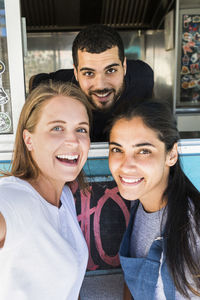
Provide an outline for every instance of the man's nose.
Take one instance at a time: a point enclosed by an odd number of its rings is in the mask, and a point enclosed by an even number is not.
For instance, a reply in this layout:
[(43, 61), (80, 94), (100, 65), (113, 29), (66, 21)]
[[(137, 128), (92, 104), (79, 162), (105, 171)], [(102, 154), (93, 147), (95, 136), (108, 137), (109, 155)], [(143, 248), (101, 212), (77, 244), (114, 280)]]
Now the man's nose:
[(94, 83), (93, 81), (94, 87), (95, 89), (99, 89), (100, 90), (105, 88), (106, 86), (105, 82), (106, 84), (105, 75), (103, 74), (97, 74), (94, 79)]

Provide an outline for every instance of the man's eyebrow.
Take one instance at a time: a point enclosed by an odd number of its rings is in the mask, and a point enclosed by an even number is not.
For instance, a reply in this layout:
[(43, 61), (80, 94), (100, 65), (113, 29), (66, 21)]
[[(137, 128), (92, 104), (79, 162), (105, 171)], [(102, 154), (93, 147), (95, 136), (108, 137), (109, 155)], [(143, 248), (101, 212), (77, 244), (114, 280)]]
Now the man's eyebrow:
[[(155, 147), (153, 144), (147, 142), (143, 143), (133, 144), (132, 148), (133, 147), (141, 147), (148, 146), (156, 148)], [(123, 146), (118, 143), (114, 142), (109, 142), (109, 145), (114, 145), (120, 147), (121, 147)]]
[(87, 67), (84, 67), (79, 70), (81, 71), (95, 71), (95, 69)]
[[(114, 63), (112, 64), (111, 64), (105, 67), (104, 70), (106, 70), (116, 66), (120, 66), (120, 64), (118, 63)], [(79, 69), (81, 70), (79, 71), (94, 71), (96, 70), (90, 67), (83, 67)]]
[(105, 67), (105, 70), (116, 66), (120, 66), (120, 64), (118, 63), (115, 63), (111, 64)]

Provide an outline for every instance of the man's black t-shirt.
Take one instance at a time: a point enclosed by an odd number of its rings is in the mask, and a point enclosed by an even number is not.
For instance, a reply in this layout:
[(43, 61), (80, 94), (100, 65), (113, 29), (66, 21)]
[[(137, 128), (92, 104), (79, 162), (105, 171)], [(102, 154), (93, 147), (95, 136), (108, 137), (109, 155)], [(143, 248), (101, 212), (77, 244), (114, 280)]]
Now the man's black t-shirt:
[[(109, 120), (111, 119), (113, 112), (120, 103), (124, 101), (134, 101), (135, 98), (150, 98), (152, 97), (154, 81), (153, 75), (153, 71), (149, 65), (140, 60), (131, 60), (127, 62), (127, 69), (125, 77), (125, 88), (121, 96), (108, 112), (104, 112), (93, 110), (93, 121), (91, 133), (91, 142), (103, 142), (107, 141), (107, 137), (105, 129)], [(74, 74), (73, 69), (63, 69), (48, 74), (46, 73), (42, 73), (35, 76), (32, 83), (32, 88), (34, 88), (42, 82), (49, 82), (49, 80), (60, 82), (66, 82), (70, 81), (77, 85), (79, 85), (75, 78)]]

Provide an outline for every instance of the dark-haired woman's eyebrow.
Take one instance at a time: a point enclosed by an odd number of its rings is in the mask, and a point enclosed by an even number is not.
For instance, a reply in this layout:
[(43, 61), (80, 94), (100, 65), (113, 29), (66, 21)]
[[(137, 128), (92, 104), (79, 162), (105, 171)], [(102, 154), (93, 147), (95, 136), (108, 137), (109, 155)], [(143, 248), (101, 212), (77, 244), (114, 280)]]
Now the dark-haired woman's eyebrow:
[[(133, 144), (132, 147), (143, 147), (148, 146), (156, 148), (155, 147), (153, 144), (146, 142), (143, 143)], [(109, 145), (114, 145), (120, 147), (121, 147), (123, 146), (118, 143), (114, 142), (109, 142)]]
[(132, 146), (135, 147), (142, 147), (147, 146), (154, 147), (154, 148), (156, 147), (152, 144), (147, 142), (143, 143), (139, 143)]

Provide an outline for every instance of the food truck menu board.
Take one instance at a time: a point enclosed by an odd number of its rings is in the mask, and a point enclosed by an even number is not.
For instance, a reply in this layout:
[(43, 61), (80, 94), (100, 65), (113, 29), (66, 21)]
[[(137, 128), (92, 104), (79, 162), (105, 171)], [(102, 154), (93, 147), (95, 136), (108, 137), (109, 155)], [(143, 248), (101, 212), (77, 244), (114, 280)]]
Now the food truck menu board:
[(10, 83), (9, 79), (8, 62), (7, 39), (6, 29), (5, 14), (4, 1), (0, 0), (0, 134), (6, 134), (13, 133), (12, 118), (11, 104), (10, 93)]
[(180, 73), (181, 71), (180, 77), (181, 81), (180, 98), (180, 104), (188, 103), (193, 106), (200, 106), (200, 14), (182, 14), (181, 31), (182, 31), (181, 38), (181, 68)]

